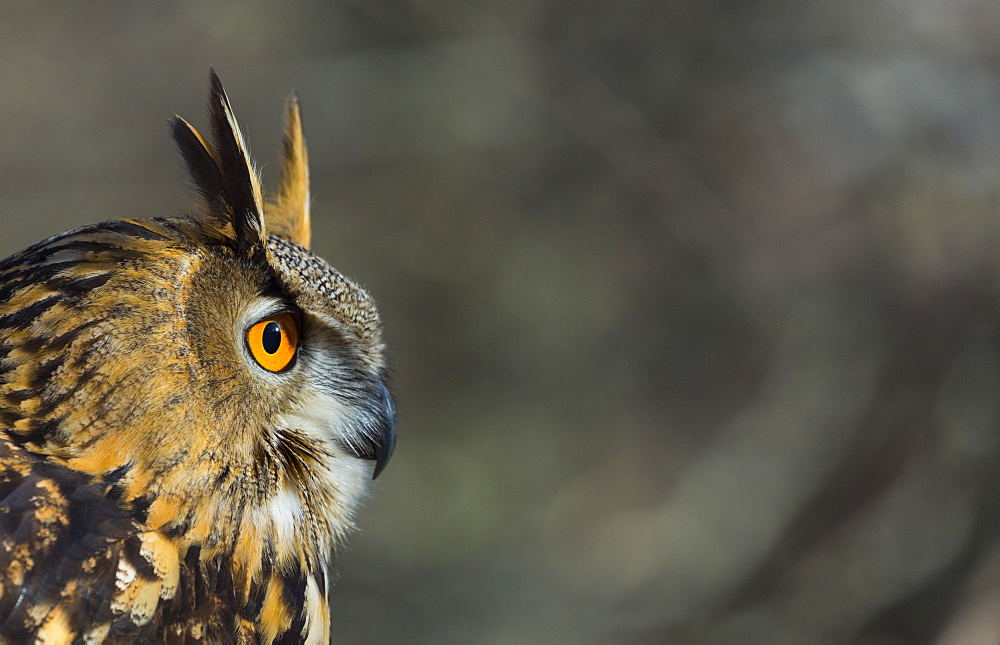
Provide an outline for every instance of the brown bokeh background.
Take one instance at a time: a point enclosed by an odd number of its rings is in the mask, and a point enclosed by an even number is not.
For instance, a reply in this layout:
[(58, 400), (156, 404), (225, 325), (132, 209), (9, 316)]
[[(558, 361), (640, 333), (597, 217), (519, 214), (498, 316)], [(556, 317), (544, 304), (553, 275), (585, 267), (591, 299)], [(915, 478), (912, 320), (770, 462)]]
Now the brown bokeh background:
[(398, 447), (342, 557), (332, 608), (341, 642), (1000, 642), (1000, 376), (996, 264), (1000, 240), (1000, 7), (990, 2), (787, 2), (472, 0), (217, 3), (0, 2), (0, 257), (65, 228), (105, 219), (178, 213), (191, 201), (165, 123), (174, 111), (202, 125), (209, 65), (219, 71), (266, 179), (273, 183), (283, 101), (294, 88), (301, 99), (313, 167), (315, 250), (377, 295), (392, 351), (400, 422)]

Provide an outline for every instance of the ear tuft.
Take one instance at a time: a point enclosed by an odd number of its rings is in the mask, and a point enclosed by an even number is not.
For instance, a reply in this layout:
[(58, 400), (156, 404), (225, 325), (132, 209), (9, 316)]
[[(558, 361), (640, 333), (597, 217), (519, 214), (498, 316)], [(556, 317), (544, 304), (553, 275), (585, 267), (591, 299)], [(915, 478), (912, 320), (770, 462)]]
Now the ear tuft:
[(279, 192), (275, 199), (266, 205), (265, 210), (267, 229), (270, 233), (276, 234), (304, 247), (309, 248), (311, 235), (309, 178), (307, 150), (302, 128), (301, 113), (297, 97), (293, 95), (290, 99), (286, 110), (280, 184)]
[(216, 147), (216, 152), (238, 248), (245, 253), (258, 248), (262, 251), (266, 246), (263, 212), (263, 203), (259, 180), (252, 164), (248, 150), (219, 77), (212, 68), (210, 72), (210, 84), (209, 105), (211, 125)]
[(192, 125), (178, 115), (174, 115), (170, 122), (172, 134), (191, 177), (194, 187), (205, 201), (211, 214), (221, 214), (225, 208), (223, 199), (224, 195), (222, 176), (217, 161), (214, 157), (212, 147)]
[(211, 218), (218, 224), (231, 224), (238, 250), (245, 255), (255, 255), (266, 251), (266, 239), (263, 216), (263, 203), (259, 179), (254, 169), (244, 140), (221, 82), (213, 69), (210, 74), (209, 110), (213, 139), (212, 145), (192, 126), (177, 115), (171, 121), (172, 132), (196, 188), (204, 199)]

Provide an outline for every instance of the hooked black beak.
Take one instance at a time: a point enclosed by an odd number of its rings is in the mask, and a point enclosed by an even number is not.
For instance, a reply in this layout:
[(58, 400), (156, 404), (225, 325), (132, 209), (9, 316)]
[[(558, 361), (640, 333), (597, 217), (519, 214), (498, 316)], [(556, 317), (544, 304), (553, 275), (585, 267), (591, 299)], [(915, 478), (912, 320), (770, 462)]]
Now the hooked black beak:
[(374, 389), (372, 400), (373, 405), (363, 432), (351, 448), (358, 457), (376, 461), (372, 479), (376, 479), (384, 469), (393, 453), (396, 435), (396, 412), (391, 395), (384, 384), (378, 383)]

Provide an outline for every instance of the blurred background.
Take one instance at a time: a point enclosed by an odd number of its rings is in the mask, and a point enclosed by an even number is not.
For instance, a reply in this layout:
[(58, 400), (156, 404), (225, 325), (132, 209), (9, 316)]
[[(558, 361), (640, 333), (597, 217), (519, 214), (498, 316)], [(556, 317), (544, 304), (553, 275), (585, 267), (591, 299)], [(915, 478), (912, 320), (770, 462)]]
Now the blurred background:
[(303, 106), (313, 177), (314, 249), (377, 296), (392, 350), (400, 425), (396, 456), (377, 484), (343, 556), (332, 606), (340, 642), (1000, 643), (1000, 370), (997, 302), (1000, 198), (1000, 7), (990, 2), (793, 2), (466, 0), (211, 3), (189, 2), (0, 3), (0, 257), (69, 227), (111, 218), (175, 214), (192, 202), (165, 121), (175, 112), (202, 126), (209, 65), (218, 69), (266, 180), (273, 186), (284, 101), (294, 88)]

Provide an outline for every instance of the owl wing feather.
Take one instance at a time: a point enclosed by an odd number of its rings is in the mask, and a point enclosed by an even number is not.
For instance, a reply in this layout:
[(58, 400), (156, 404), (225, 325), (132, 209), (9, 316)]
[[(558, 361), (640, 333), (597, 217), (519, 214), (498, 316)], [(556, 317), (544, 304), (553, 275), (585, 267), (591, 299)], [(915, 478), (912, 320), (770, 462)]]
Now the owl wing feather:
[[(6, 617), (0, 628), (0, 635), (16, 642), (82, 642), (190, 641), (226, 642), (234, 640), (234, 625), (240, 623), (232, 581), (225, 568), (201, 562), (197, 546), (181, 551), (174, 539), (160, 531), (143, 531), (144, 504), (122, 504), (116, 492), (116, 475), (100, 480), (29, 453), (6, 439), (0, 442), (0, 607), (0, 616)], [(250, 639), (250, 624), (246, 624), (245, 637)]]

